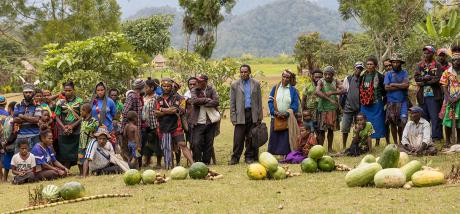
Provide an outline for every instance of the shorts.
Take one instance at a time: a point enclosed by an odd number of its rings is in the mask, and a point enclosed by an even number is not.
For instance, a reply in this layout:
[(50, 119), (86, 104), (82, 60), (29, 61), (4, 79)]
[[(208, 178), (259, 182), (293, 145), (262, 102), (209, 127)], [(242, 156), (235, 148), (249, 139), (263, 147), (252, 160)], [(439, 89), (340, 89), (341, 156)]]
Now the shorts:
[(352, 124), (356, 123), (356, 116), (358, 113), (351, 112), (349, 113), (343, 113), (341, 128), (341, 132), (344, 133), (349, 133), (351, 128)]
[(172, 136), (172, 143), (175, 144), (179, 143), (180, 142), (185, 142), (185, 138), (183, 133), (175, 136)]
[(163, 154), (160, 144), (158, 136), (156, 130), (148, 128), (142, 130), (142, 155), (144, 155), (150, 157), (154, 155), (154, 154), (162, 156)]
[(11, 168), (11, 161), (14, 155), (14, 153), (12, 152), (5, 152), (3, 159), (3, 168), (6, 170), (10, 170)]
[(86, 152), (86, 148), (84, 149), (79, 149), (78, 154), (78, 165), (83, 165), (85, 160), (87, 159), (85, 158)]
[(129, 158), (138, 158), (142, 156), (138, 153), (137, 148), (137, 144), (133, 142), (128, 142), (128, 152)]
[(330, 130), (334, 131), (338, 130), (338, 123), (337, 112), (335, 111), (328, 111), (324, 112), (320, 112), (319, 129), (319, 130), (323, 131), (327, 131)]

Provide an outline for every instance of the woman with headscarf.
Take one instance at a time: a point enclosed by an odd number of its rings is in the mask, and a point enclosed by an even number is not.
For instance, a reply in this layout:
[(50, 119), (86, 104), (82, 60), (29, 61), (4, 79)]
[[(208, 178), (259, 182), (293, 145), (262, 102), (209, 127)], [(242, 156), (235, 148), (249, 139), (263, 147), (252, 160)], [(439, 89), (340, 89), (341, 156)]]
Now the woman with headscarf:
[(290, 83), (291, 79), (291, 74), (287, 71), (283, 71), (281, 82), (276, 85), (272, 88), (268, 102), (271, 118), (270, 138), (267, 151), (274, 155), (287, 155), (291, 150), (295, 143), (296, 134), (290, 132), (290, 130), (298, 130), (297, 122), (295, 118), (295, 113), (297, 113), (299, 105), (299, 101), (297, 92), (294, 87), (292, 87)]
[(60, 99), (56, 102), (56, 106), (55, 110), (56, 120), (58, 127), (58, 142), (57, 159), (67, 168), (77, 164), (78, 154), (78, 149), (80, 133), (80, 125), (81, 121), (80, 114), (80, 108), (83, 103), (83, 99), (75, 95), (75, 89), (73, 81), (68, 81), (63, 84), (64, 90), (65, 99)]
[(95, 88), (95, 92), (91, 101), (92, 109), (91, 113), (92, 117), (96, 119), (99, 123), (99, 127), (104, 126), (111, 134), (111, 142), (115, 149), (116, 143), (116, 134), (113, 130), (113, 124), (112, 120), (116, 115), (117, 111), (116, 106), (114, 102), (107, 94), (107, 88), (103, 82), (99, 82)]
[(154, 115), (158, 118), (159, 128), (159, 134), (161, 141), (161, 147), (163, 151), (164, 160), (166, 169), (172, 168), (173, 166), (172, 152), (174, 147), (179, 147), (186, 158), (191, 163), (193, 163), (191, 152), (185, 142), (180, 115), (185, 114), (185, 99), (181, 96), (174, 92), (173, 87), (174, 82), (170, 78), (166, 78), (161, 81), (161, 86), (163, 90), (163, 95), (156, 98), (157, 107)]

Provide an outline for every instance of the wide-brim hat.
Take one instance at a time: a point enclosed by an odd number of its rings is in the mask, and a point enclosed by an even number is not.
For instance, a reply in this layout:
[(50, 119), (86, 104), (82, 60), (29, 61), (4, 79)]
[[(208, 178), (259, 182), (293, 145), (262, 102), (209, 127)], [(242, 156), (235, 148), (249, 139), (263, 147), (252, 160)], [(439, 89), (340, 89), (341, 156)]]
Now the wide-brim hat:
[(401, 62), (401, 64), (404, 64), (405, 62), (402, 58), (401, 54), (395, 53), (395, 55), (394, 53), (390, 59), (390, 62), (397, 61)]
[(102, 135), (107, 135), (105, 136), (109, 139), (111, 139), (111, 136), (107, 129), (104, 127), (99, 127), (97, 131), (94, 135), (96, 137), (98, 137)]

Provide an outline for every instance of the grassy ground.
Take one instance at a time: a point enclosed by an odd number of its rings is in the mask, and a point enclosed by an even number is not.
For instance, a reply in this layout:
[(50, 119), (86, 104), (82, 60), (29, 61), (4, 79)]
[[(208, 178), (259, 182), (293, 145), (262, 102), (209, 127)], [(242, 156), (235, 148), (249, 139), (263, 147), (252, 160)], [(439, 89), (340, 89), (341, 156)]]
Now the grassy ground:
[[(281, 181), (250, 181), (246, 176), (246, 165), (242, 163), (236, 166), (226, 166), (231, 154), (232, 135), (233, 129), (226, 119), (222, 124), (222, 133), (216, 140), (216, 149), (218, 161), (218, 165), (210, 167), (224, 175), (223, 179), (215, 181), (194, 180), (174, 181), (160, 185), (140, 185), (132, 187), (125, 186), (120, 175), (110, 176), (92, 177), (85, 179), (74, 177), (41, 183), (45, 185), (51, 183), (60, 185), (66, 182), (75, 180), (84, 184), (88, 195), (111, 193), (131, 193), (133, 198), (111, 199), (105, 199), (58, 206), (58, 207), (42, 209), (36, 213), (108, 213), (135, 213), (152, 210), (164, 213), (168, 212), (177, 213), (273, 213), (277, 212), (288, 213), (300, 212), (355, 213), (391, 212), (396, 213), (424, 213), (428, 212), (445, 213), (451, 213), (457, 210), (457, 203), (460, 190), (459, 185), (448, 185), (426, 188), (414, 188), (410, 190), (399, 189), (347, 188), (344, 181), (345, 172), (307, 174)], [(0, 212), (26, 207), (28, 190), (39, 184), (31, 184), (20, 186), (14, 186), (10, 184), (0, 184)], [(424, 162), (432, 160), (434, 165), (447, 172), (451, 164), (457, 162), (459, 155), (419, 158)], [(336, 162), (353, 166), (359, 162), (360, 158), (345, 158), (336, 158)], [(340, 149), (340, 136), (336, 135), (336, 149)], [(290, 165), (292, 170), (297, 172), (301, 170), (298, 165)], [(72, 171), (77, 172), (74, 167)]]
[[(104, 199), (65, 205), (34, 211), (38, 213), (142, 213), (147, 210), (164, 213), (308, 213), (316, 212), (325, 213), (375, 213), (379, 212), (400, 213), (457, 213), (460, 190), (460, 185), (447, 185), (425, 188), (414, 188), (410, 190), (399, 189), (347, 188), (344, 181), (345, 172), (341, 172), (306, 174), (280, 181), (250, 181), (246, 175), (246, 164), (242, 163), (235, 166), (228, 166), (226, 162), (230, 159), (233, 136), (233, 128), (227, 118), (222, 121), (221, 135), (216, 138), (215, 142), (218, 164), (209, 167), (224, 175), (223, 179), (215, 181), (193, 180), (173, 181), (160, 185), (139, 186), (128, 187), (124, 185), (121, 175), (94, 177), (83, 179), (72, 177), (60, 180), (39, 183), (45, 185), (53, 183), (58, 185), (75, 180), (84, 184), (87, 190), (87, 195), (91, 195), (111, 193), (130, 193), (134, 197), (126, 198)], [(40, 184), (31, 184), (20, 186), (15, 186), (9, 184), (0, 184), (0, 212), (27, 207), (28, 190)], [(458, 163), (460, 155), (443, 156), (416, 158), (425, 163), (432, 160), (432, 166), (439, 167), (447, 174), (452, 164)], [(254, 65), (254, 69), (268, 71), (272, 69), (265, 80), (270, 83), (279, 81), (280, 71), (287, 66), (281, 65)], [(354, 166), (360, 161), (361, 157), (354, 158), (343, 157), (335, 158), (336, 162)], [(341, 134), (336, 133), (334, 143), (334, 150), (341, 150)], [(295, 172), (299, 172), (301, 168), (297, 165), (291, 165), (290, 169)], [(373, 153), (378, 156), (383, 146), (377, 148)], [(73, 167), (72, 171), (76, 173), (77, 169)], [(160, 173), (169, 174), (165, 170)], [(261, 149), (266, 150), (266, 145)]]

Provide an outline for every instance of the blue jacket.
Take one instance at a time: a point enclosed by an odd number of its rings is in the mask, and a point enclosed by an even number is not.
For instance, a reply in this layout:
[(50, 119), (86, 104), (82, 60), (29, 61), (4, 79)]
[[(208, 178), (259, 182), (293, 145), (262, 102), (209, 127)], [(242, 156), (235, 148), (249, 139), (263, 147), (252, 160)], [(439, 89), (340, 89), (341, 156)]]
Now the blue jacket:
[[(298, 112), (299, 102), (298, 98), (299, 96), (295, 88), (291, 86), (289, 86), (289, 88), (291, 96), (291, 100), (290, 109), (292, 109), (294, 113), (296, 113)], [(276, 89), (278, 88), (280, 84), (276, 84), (272, 89), (270, 93), (270, 96), (268, 100), (268, 104), (271, 116), (274, 116), (275, 109), (274, 105), (275, 93)]]

